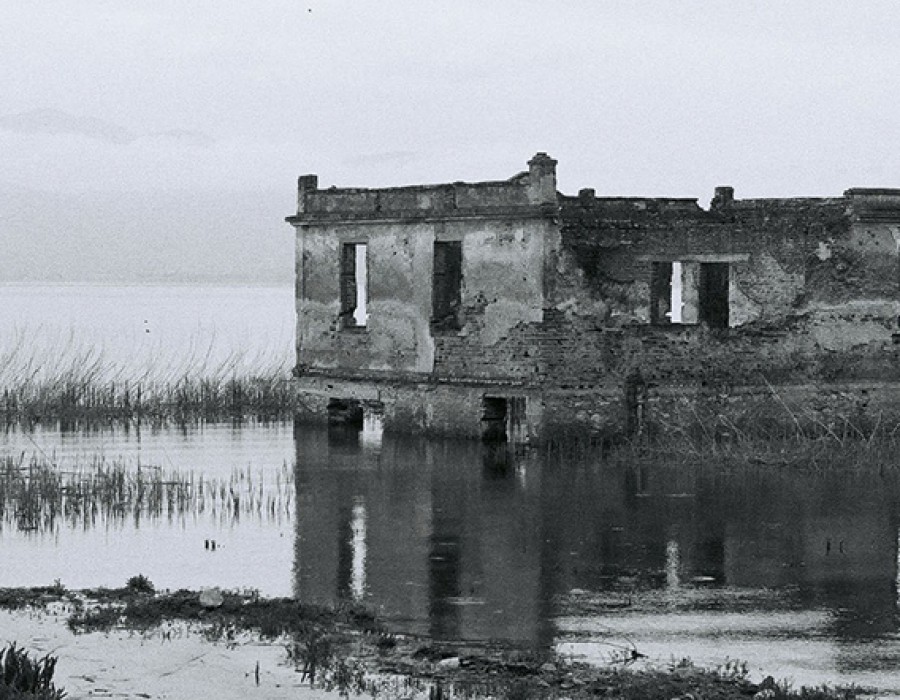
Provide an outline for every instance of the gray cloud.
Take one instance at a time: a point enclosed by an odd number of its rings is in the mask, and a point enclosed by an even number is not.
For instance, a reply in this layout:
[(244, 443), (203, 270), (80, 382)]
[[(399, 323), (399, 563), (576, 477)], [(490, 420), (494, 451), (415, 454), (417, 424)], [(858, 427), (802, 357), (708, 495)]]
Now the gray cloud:
[(202, 132), (188, 129), (172, 129), (141, 135), (119, 125), (94, 117), (76, 116), (54, 108), (42, 108), (0, 117), (0, 129), (13, 133), (63, 135), (78, 135), (117, 145), (127, 145), (144, 138), (158, 139), (198, 147), (209, 147), (215, 143), (215, 139)]
[(0, 116), (0, 129), (17, 133), (47, 134), (56, 135), (67, 134), (78, 135), (120, 145), (128, 144), (136, 140), (137, 136), (124, 127), (93, 117), (79, 117), (53, 108), (43, 108), (10, 115)]

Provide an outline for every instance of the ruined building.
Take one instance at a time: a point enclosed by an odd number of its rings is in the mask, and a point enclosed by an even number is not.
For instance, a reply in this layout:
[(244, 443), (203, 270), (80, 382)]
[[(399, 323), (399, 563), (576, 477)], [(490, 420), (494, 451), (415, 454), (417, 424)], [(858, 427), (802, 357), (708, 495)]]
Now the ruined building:
[(375, 189), (318, 187), (316, 175), (300, 176), (297, 213), (286, 220), (296, 228), (297, 388), (309, 419), (380, 417), (386, 429), (533, 440), (566, 434), (599, 435), (655, 429), (681, 429), (691, 420), (706, 430), (725, 431), (780, 422), (807, 422), (833, 431), (900, 417), (898, 354), (900, 190), (849, 189), (840, 197), (740, 200), (731, 187), (718, 187), (708, 209), (691, 198), (598, 197), (588, 188), (571, 197), (557, 192), (556, 161), (541, 152), (529, 161), (527, 170), (506, 180)]

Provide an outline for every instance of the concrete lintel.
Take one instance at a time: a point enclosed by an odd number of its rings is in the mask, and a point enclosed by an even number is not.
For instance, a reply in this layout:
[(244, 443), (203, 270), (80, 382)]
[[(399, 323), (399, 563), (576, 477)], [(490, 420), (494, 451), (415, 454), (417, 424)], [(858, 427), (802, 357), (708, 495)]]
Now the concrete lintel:
[(747, 262), (750, 256), (749, 253), (686, 253), (684, 254), (644, 254), (636, 256), (636, 259), (643, 262), (686, 262), (709, 263), (728, 263)]

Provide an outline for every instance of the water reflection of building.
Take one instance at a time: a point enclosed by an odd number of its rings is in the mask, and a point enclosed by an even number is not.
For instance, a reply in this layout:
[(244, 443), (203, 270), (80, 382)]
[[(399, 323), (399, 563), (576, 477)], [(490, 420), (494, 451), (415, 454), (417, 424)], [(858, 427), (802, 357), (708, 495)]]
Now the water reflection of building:
[(297, 433), (297, 594), (304, 600), (332, 601), (342, 597), (359, 599), (405, 629), (442, 638), (499, 638), (550, 643), (552, 619), (579, 589), (594, 594), (592, 615), (603, 615), (604, 606), (621, 606), (653, 589), (656, 600), (672, 591), (683, 606), (685, 588), (722, 587), (746, 591), (775, 589), (782, 593), (759, 604), (831, 611), (828, 633), (852, 643), (863, 635), (896, 630), (897, 528), (895, 491), (872, 478), (744, 470), (656, 465), (646, 469), (588, 454), (572, 458), (517, 455), (472, 443), (434, 442), (385, 436), (380, 446), (359, 438), (359, 433), (303, 429)]
[(534, 640), (540, 636), (540, 587), (541, 524), (537, 496), (540, 486), (538, 472), (509, 462), (504, 453), (490, 452), (473, 443), (429, 443), (422, 440), (385, 437), (377, 449), (355, 439), (353, 431), (303, 429), (297, 431), (297, 514), (296, 593), (301, 600), (328, 602), (341, 598), (357, 598), (403, 628), (441, 638)]

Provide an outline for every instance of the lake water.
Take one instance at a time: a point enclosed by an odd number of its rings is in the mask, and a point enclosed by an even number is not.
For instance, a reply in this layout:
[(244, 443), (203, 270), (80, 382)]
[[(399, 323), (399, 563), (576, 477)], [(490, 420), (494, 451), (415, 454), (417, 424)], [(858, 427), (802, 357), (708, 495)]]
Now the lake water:
[[(434, 441), (274, 422), (183, 426), (108, 426), (65, 430), (42, 424), (27, 432), (12, 426), (0, 435), (0, 456), (51, 461), (63, 472), (91, 470), (97, 461), (192, 482), (197, 495), (182, 505), (156, 512), (98, 511), (22, 529), (14, 509), (5, 508), (0, 533), (0, 586), (46, 585), (57, 579), (71, 587), (122, 585), (128, 577), (142, 572), (161, 588), (220, 586), (324, 602), (350, 598), (369, 606), (398, 630), (444, 639), (501, 640), (546, 647), (597, 663), (611, 663), (636, 649), (657, 664), (688, 657), (701, 664), (722, 664), (728, 659), (746, 660), (756, 676), (769, 673), (802, 684), (855, 682), (900, 695), (900, 619), (897, 606), (900, 481), (895, 469), (862, 464), (857, 472), (808, 472), (759, 466), (739, 469), (710, 464), (675, 467), (662, 458), (651, 464), (631, 464), (592, 453), (564, 456), (531, 451), (520, 454), (468, 442)], [(252, 290), (249, 303), (240, 290), (198, 291), (208, 301), (191, 306), (189, 288), (159, 291), (153, 305), (169, 323), (193, 334), (207, 322), (189, 314), (219, 313), (213, 338), (240, 350), (242, 338), (269, 343), (292, 326), (289, 317), (256, 310), (255, 303), (281, 304), (291, 290)], [(111, 307), (141, 330), (144, 318), (126, 313), (128, 303), (147, 304), (147, 288), (119, 291)], [(56, 320), (48, 308), (41, 328), (77, 324), (77, 315)], [(94, 332), (102, 335), (104, 325), (94, 317)]]

